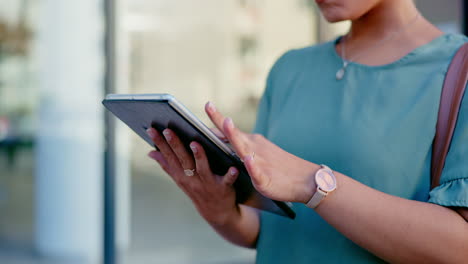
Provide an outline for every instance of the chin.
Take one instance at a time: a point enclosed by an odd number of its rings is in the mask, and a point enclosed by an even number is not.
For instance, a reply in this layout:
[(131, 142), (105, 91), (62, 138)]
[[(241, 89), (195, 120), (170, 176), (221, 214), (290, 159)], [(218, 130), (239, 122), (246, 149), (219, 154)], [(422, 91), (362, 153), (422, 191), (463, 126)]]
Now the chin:
[(346, 14), (345, 10), (336, 6), (320, 6), (320, 10), (325, 19), (329, 22), (332, 23), (344, 21), (352, 19), (348, 14)]
[(325, 16), (324, 14), (324, 18), (330, 23), (340, 22), (350, 20), (349, 18), (334, 16)]
[(340, 22), (352, 19), (350, 17), (334, 13), (321, 12), (326, 20), (331, 23)]

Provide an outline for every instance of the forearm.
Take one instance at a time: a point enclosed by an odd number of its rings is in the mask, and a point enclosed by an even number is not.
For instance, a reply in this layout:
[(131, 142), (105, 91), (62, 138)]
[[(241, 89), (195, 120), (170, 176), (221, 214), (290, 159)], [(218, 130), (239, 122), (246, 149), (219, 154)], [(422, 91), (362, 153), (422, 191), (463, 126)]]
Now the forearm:
[(351, 240), (376, 255), (392, 263), (462, 263), (468, 259), (468, 223), (458, 214), (453, 210), (433, 204), (409, 200), (386, 194), (366, 186), (340, 173), (335, 173), (338, 184), (338, 189), (325, 199), (316, 210), (326, 221)]
[(260, 221), (259, 220), (259, 213), (257, 210), (247, 206), (239, 205), (239, 212), (236, 216), (231, 218), (227, 223), (221, 225), (217, 224), (210, 223), (217, 233), (230, 242), (239, 246), (250, 248), (255, 248), (259, 232)]

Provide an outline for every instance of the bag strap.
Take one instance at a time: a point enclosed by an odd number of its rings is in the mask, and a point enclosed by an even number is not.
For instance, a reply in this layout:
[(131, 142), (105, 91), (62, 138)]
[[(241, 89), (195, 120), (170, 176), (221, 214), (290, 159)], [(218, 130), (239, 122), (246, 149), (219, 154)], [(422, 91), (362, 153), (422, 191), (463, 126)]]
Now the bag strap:
[(457, 120), (466, 85), (468, 80), (468, 43), (465, 43), (457, 52), (452, 60), (445, 77), (444, 83), (441, 96), (435, 137), (433, 142), (431, 168), (431, 189), (432, 189), (439, 185), (440, 179), (445, 162), (446, 157), (449, 150)]

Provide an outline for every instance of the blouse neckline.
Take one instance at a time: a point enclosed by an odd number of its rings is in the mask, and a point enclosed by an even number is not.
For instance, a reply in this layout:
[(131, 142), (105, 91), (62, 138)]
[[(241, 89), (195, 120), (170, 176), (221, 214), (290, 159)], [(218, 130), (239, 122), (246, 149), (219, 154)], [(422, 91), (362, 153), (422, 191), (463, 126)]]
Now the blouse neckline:
[[(370, 70), (375, 69), (375, 70), (387, 68), (400, 65), (406, 61), (410, 58), (423, 52), (429, 48), (433, 46), (447, 38), (450, 34), (445, 33), (424, 44), (417, 47), (402, 57), (392, 62), (386, 64), (378, 65), (369, 65), (351, 61), (348, 63), (354, 67), (358, 67), (368, 69)], [(336, 48), (336, 44), (340, 41), (343, 36), (339, 36), (333, 41), (331, 41), (329, 47), (331, 48), (332, 52), (334, 58), (339, 61), (339, 65), (343, 63), (342, 57), (337, 53)]]

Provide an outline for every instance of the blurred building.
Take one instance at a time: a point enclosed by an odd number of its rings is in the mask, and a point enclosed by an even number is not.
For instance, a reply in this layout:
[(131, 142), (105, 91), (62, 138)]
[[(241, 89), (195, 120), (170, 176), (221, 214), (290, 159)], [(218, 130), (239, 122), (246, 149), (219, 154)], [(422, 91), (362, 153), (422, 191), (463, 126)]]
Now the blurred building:
[[(263, 1), (259, 0), (243, 1), (233, 0), (219, 1), (213, 0), (191, 1), (162, 1), (149, 2), (145, 1), (129, 1), (127, 11), (122, 21), (130, 38), (131, 62), (130, 89), (134, 92), (164, 92), (169, 90), (196, 112), (208, 100), (213, 100), (230, 112), (238, 111), (244, 107), (249, 98), (258, 99), (262, 91), (269, 66), (287, 49), (304, 46), (316, 41), (314, 11), (303, 1)], [(284, 36), (278, 39), (278, 35)]]
[[(248, 131), (253, 126), (257, 104), (263, 91), (267, 74), (274, 61), (287, 50), (333, 39), (347, 30), (348, 22), (330, 25), (318, 14), (313, 0), (177, 0), (100, 0), (65, 1), (61, 0), (0, 0), (0, 263), (97, 263), (102, 260), (103, 218), (103, 182), (105, 141), (104, 110), (101, 105), (106, 77), (106, 55), (114, 56), (115, 75), (111, 75), (115, 91), (121, 93), (172, 93), (205, 121), (202, 105), (210, 99), (226, 114), (232, 116), (238, 125)], [(188, 199), (146, 155), (150, 148), (118, 121), (115, 129), (116, 213), (118, 260), (123, 263), (253, 263), (255, 251), (234, 247), (217, 236), (196, 212)], [(462, 1), (417, 0), (422, 13), (446, 32), (460, 32)], [(111, 2), (116, 4), (112, 14), (115, 19), (114, 54), (105, 49), (106, 30), (113, 30), (106, 22), (104, 6)]]

